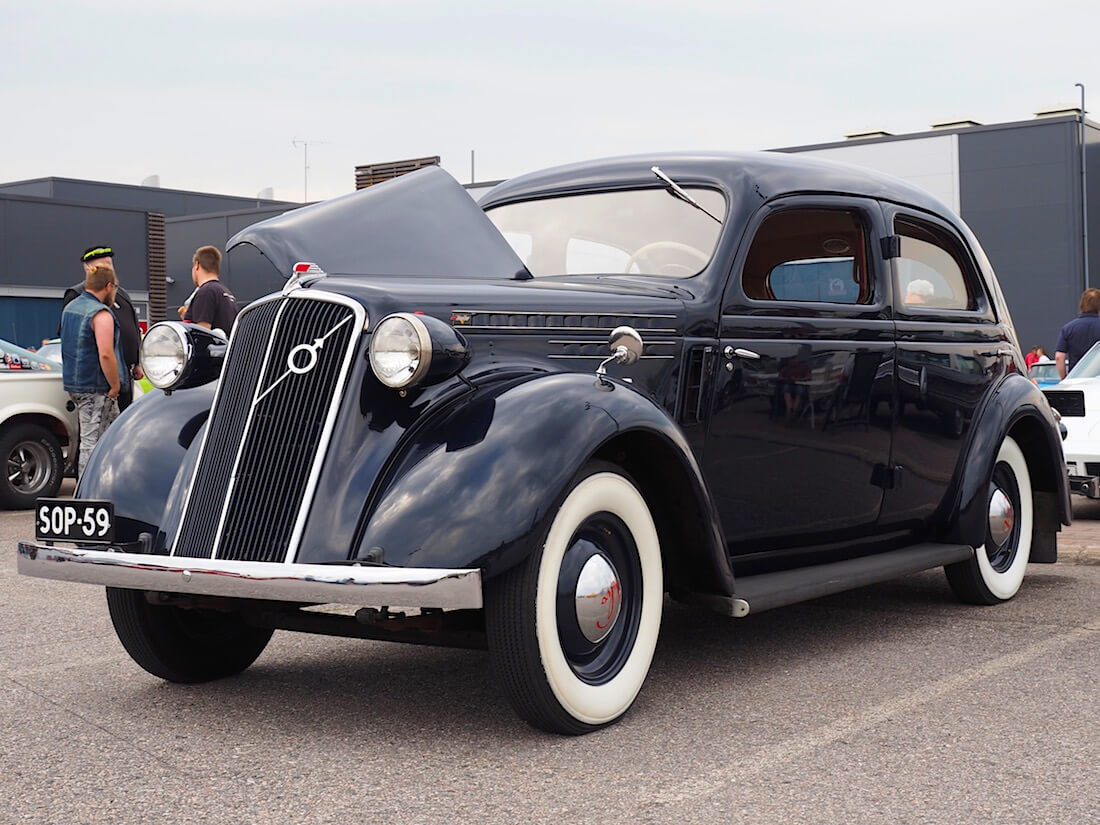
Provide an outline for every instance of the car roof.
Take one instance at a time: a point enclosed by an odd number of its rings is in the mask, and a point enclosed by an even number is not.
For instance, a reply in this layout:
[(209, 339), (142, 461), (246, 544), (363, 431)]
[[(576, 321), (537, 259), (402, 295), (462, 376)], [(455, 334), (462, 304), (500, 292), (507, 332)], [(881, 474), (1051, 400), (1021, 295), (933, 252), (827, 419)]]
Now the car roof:
[(926, 191), (895, 177), (866, 168), (829, 160), (771, 152), (709, 152), (705, 153), (664, 153), (615, 157), (560, 166), (519, 176), (503, 182), (486, 193), (478, 203), (485, 209), (522, 199), (612, 187), (661, 186), (651, 168), (655, 165), (680, 185), (711, 185), (726, 190), (739, 202), (751, 204), (753, 208), (774, 197), (800, 192), (865, 196), (911, 205), (942, 216), (954, 216), (948, 207)]

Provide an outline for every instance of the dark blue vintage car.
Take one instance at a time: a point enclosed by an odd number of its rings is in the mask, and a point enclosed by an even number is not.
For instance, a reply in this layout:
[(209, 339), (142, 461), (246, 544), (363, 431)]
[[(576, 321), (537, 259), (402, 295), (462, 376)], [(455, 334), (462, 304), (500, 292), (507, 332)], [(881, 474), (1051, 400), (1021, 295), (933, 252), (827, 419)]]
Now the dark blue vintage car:
[(941, 565), (959, 599), (993, 605), (1017, 593), (1028, 562), (1055, 562), (1057, 533), (1071, 518), (1059, 433), (1044, 395), (1030, 382), (1006, 306), (988, 261), (967, 226), (924, 191), (863, 169), (774, 154), (631, 156), (552, 169), (502, 183), (477, 203), (437, 167), (266, 221), (240, 232), (229, 245), (263, 255), (288, 283), (241, 312), (229, 341), (202, 328), (171, 322), (152, 327), (143, 345), (144, 371), (161, 390), (127, 411), (101, 441), (71, 501), (40, 501), (35, 540), (18, 544), (23, 574), (105, 585), (117, 635), (139, 665), (167, 681), (198, 682), (239, 673), (256, 660), (275, 629), (488, 648), (495, 672), (521, 718), (548, 731), (577, 735), (614, 722), (630, 708), (649, 671), (666, 595), (737, 617)]

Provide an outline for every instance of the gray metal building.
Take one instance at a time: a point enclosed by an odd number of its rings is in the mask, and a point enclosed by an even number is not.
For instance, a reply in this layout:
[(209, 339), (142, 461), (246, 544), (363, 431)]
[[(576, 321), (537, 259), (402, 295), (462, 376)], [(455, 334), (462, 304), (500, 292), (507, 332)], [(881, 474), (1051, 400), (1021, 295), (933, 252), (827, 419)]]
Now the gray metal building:
[[(167, 263), (166, 282), (167, 317), (176, 319), (176, 310), (192, 293), (191, 264), (193, 253), (200, 246), (211, 243), (224, 251), (227, 240), (247, 226), (280, 214), (298, 205), (287, 205), (168, 218), (165, 223), (166, 259)], [(257, 298), (280, 289), (286, 280), (288, 273), (280, 273), (252, 247), (244, 245), (223, 256), (220, 278), (234, 294), (240, 306)]]
[[(257, 207), (281, 211), (297, 204), (278, 201), (51, 177), (0, 185), (0, 338), (28, 348), (56, 334), (63, 291), (83, 278), (79, 255), (89, 246), (103, 243), (112, 245), (120, 281), (132, 296), (141, 321), (154, 321), (166, 317), (166, 248), (165, 217)], [(186, 253), (187, 277), (190, 281), (190, 256), (198, 242)], [(218, 243), (218, 237), (201, 243)]]

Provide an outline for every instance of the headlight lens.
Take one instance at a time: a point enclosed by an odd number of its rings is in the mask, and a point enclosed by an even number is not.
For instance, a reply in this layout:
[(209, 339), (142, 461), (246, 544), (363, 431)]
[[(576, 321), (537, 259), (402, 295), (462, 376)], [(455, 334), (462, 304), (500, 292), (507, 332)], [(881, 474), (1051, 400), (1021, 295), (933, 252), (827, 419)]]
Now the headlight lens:
[(407, 313), (397, 313), (382, 320), (373, 333), (369, 349), (370, 361), (374, 373), (384, 385), (394, 388), (404, 388), (416, 382), (425, 374), (431, 361), (432, 347), (430, 336), (424, 323), (414, 315)]
[(142, 341), (140, 359), (142, 368), (147, 379), (157, 388), (168, 389), (175, 385), (181, 378), (187, 366), (189, 349), (184, 332), (175, 323), (161, 323), (153, 326)]

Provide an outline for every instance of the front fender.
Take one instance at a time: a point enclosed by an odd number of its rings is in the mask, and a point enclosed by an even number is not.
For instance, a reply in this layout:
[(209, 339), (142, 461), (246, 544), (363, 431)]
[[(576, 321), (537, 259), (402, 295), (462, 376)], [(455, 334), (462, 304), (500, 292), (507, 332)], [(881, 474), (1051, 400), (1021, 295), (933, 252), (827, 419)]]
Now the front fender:
[(369, 508), (356, 557), (398, 566), (481, 568), (483, 580), (498, 575), (526, 557), (539, 544), (557, 505), (575, 474), (594, 456), (618, 461), (637, 481), (652, 510), (661, 507), (663, 495), (633, 472), (632, 461), (641, 469), (655, 456), (629, 454), (630, 445), (664, 455), (664, 477), (685, 481), (676, 485), (695, 500), (699, 522), (682, 512), (686, 534), (703, 522), (702, 536), (681, 550), (701, 556), (711, 576), (708, 590), (732, 593), (732, 580), (719, 527), (699, 469), (679, 429), (661, 408), (626, 383), (597, 383), (590, 375), (566, 373), (541, 376), (477, 391), (417, 434), (383, 481)]
[(1003, 380), (986, 405), (973, 429), (974, 435), (962, 460), (961, 478), (955, 500), (955, 516), (948, 521), (951, 525), (945, 541), (980, 546), (985, 540), (987, 517), (987, 487), (1000, 445), (1006, 435), (1011, 435), (1021, 447), (1027, 460), (1036, 502), (1035, 533), (1053, 534), (1060, 529), (1059, 524), (1070, 525), (1072, 516), (1067, 478), (1058, 428), (1045, 396), (1029, 380), (1018, 374), (1011, 374)]
[(178, 476), (195, 465), (186, 455), (207, 421), (217, 384), (212, 383), (200, 387), (173, 392), (170, 396), (158, 391), (147, 394), (133, 404), (111, 425), (100, 439), (80, 479), (75, 495), (79, 498), (111, 500), (114, 504), (119, 541), (135, 541), (141, 531), (155, 534), (162, 524)]

